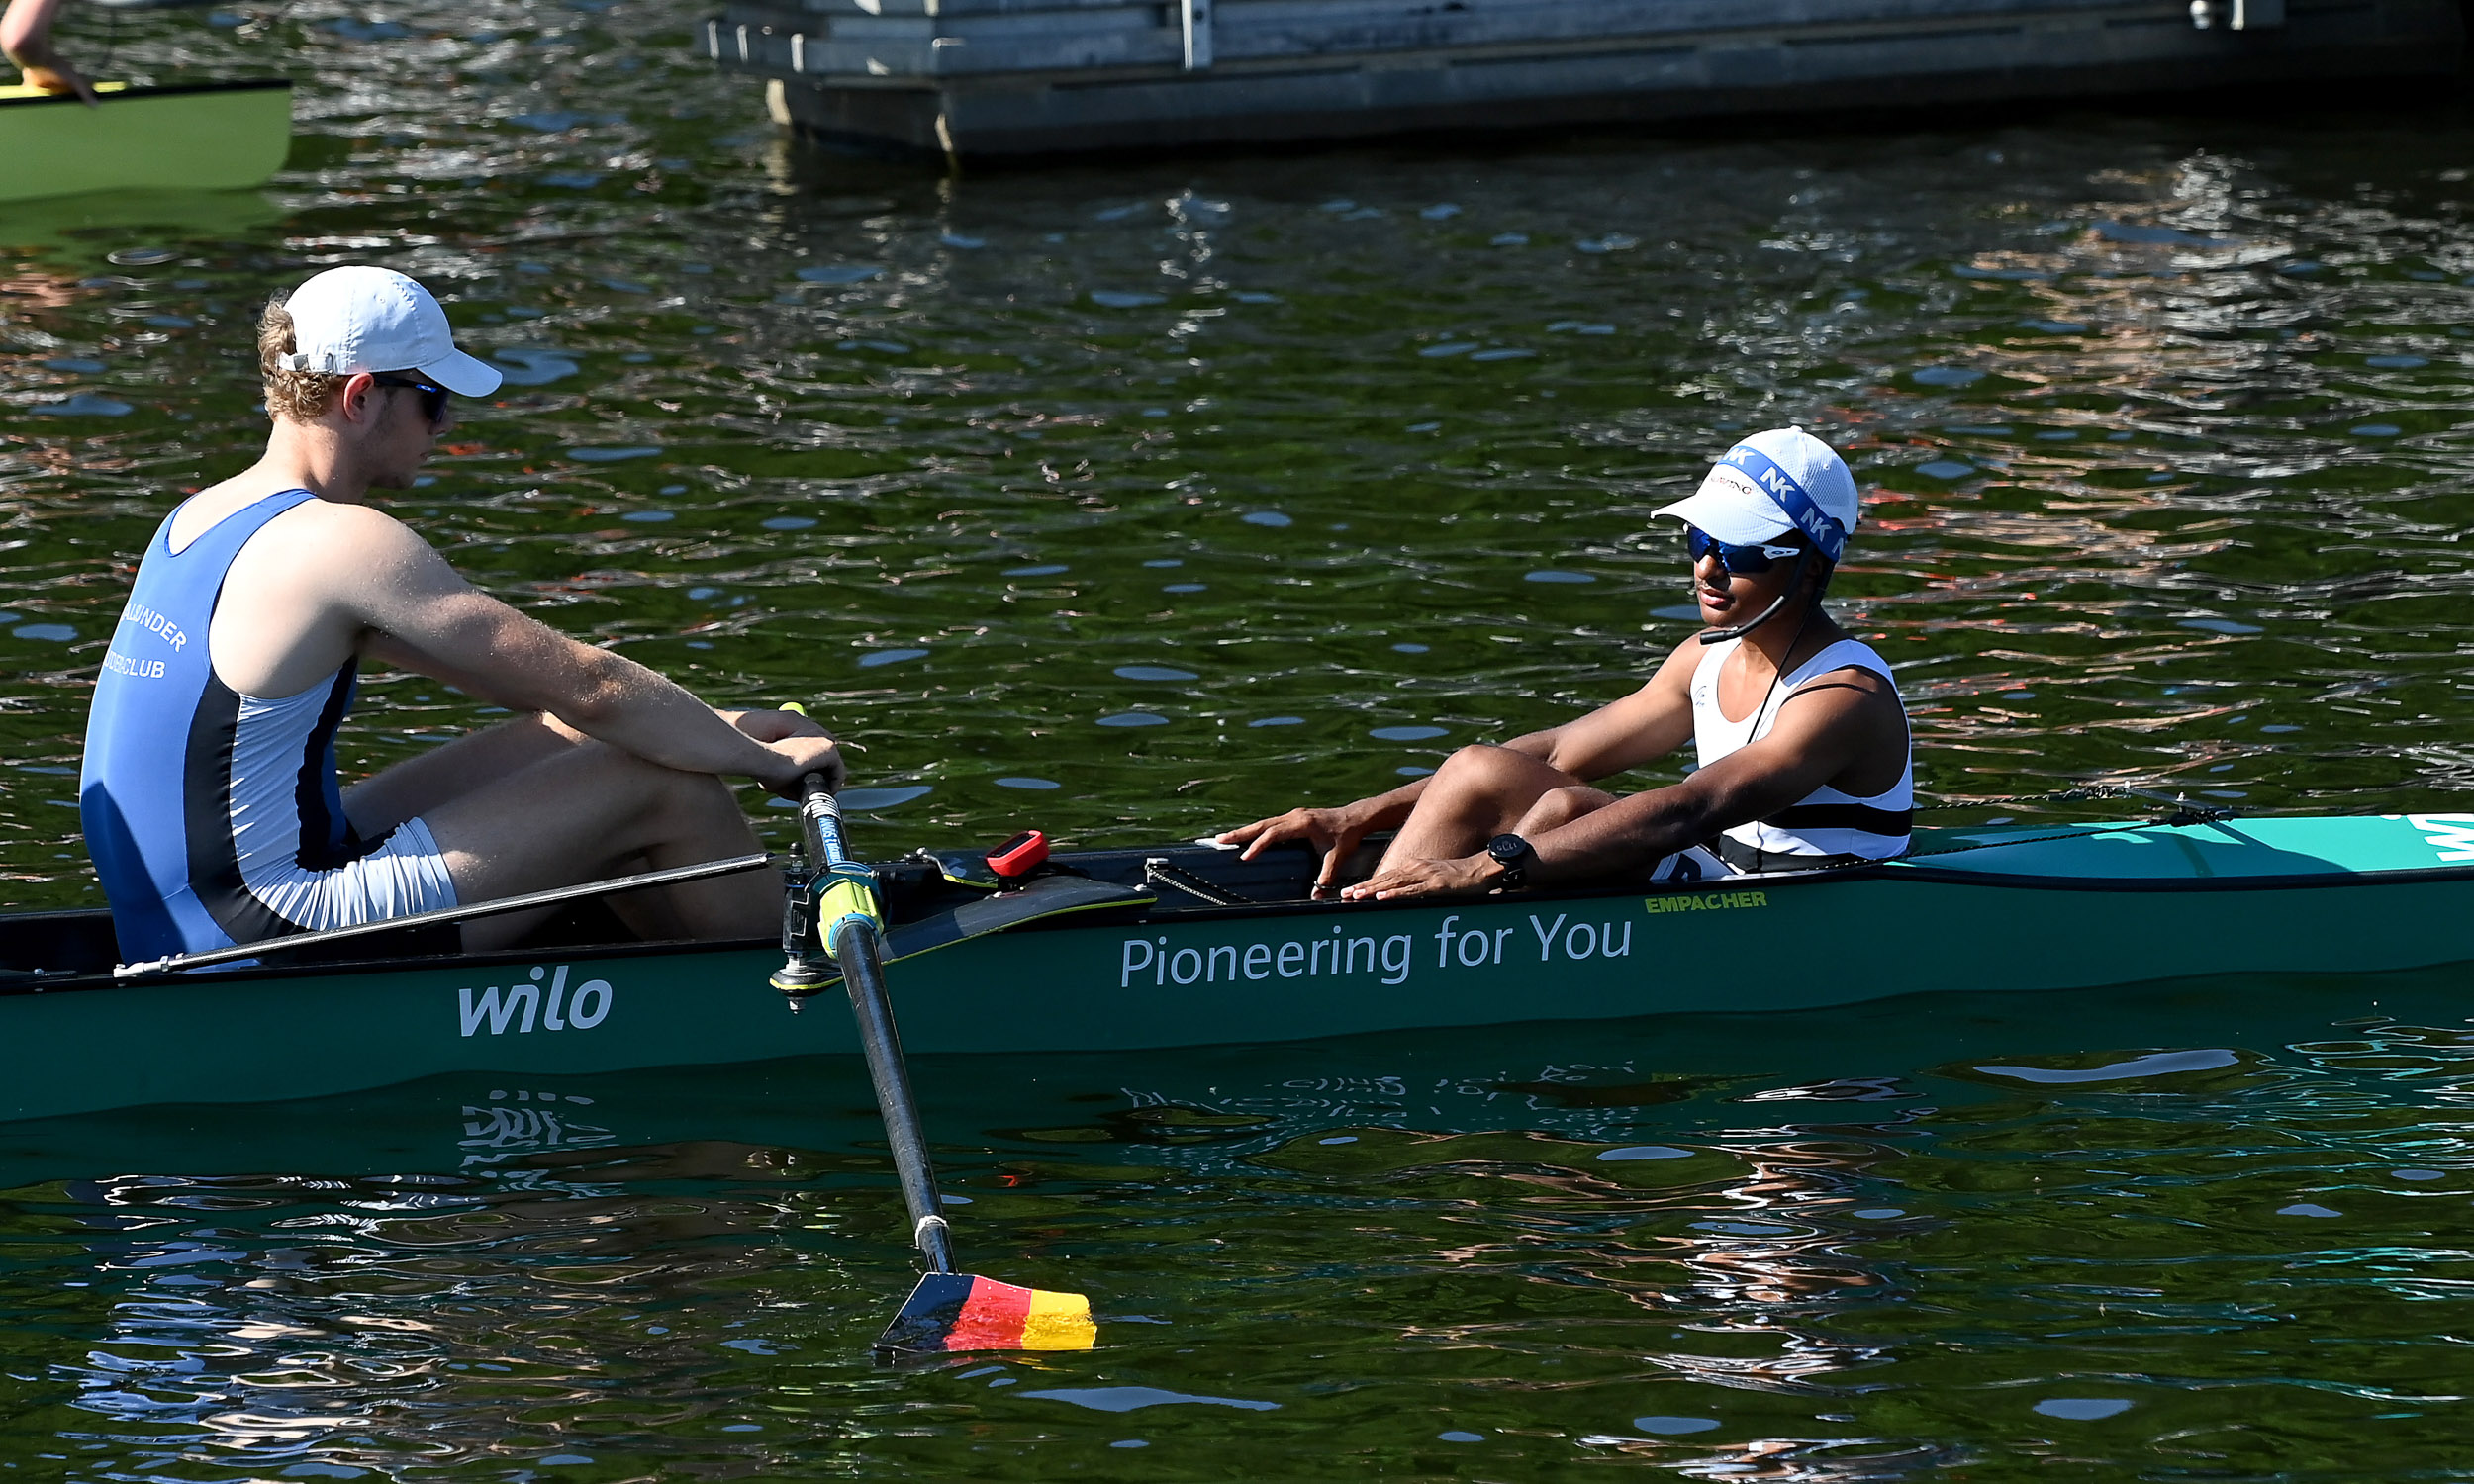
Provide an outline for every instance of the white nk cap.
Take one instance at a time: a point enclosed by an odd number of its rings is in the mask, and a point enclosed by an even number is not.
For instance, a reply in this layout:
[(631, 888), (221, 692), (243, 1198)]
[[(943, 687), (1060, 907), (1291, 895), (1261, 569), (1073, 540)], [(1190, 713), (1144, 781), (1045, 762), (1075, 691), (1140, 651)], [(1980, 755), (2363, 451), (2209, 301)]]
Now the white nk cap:
[(416, 280), (387, 268), (355, 265), (331, 269), (313, 276), (295, 289), (283, 305), (293, 321), (296, 352), (279, 358), (283, 369), (338, 375), (415, 371), (461, 397), (482, 397), (499, 389), (501, 373), (455, 346), (445, 313), (435, 298)]
[(1673, 516), (1720, 542), (1751, 545), (1775, 539), (1801, 529), (1824, 556), (1835, 562), (1861, 518), (1856, 481), (1841, 456), (1822, 440), (1796, 427), (1751, 433), (1717, 462), (1696, 492), (1685, 499), (1655, 510), (1654, 516)]

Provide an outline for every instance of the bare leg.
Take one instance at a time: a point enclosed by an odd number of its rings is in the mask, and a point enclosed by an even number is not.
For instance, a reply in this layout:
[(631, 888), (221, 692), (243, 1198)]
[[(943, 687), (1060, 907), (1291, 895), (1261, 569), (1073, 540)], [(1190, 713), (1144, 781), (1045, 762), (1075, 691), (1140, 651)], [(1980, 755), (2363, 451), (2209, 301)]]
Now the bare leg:
[[(433, 814), (452, 800), (591, 740), (550, 715), (534, 713), (465, 735), (386, 770), (344, 791), (346, 813), (362, 836), (374, 836), (411, 818)], [(691, 935), (660, 891), (623, 893), (605, 898), (606, 905), (641, 940), (667, 940)], [(556, 914), (557, 908), (546, 908), (502, 917), (466, 928), (468, 944), (475, 936), (510, 942)], [(602, 875), (628, 875), (648, 869), (641, 856), (614, 864)]]
[(458, 738), (385, 770), (343, 791), (346, 815), (363, 837), (374, 836), (409, 819), (430, 813), (455, 798), (585, 742), (586, 737), (552, 718), (535, 712)]
[(1584, 786), (1575, 786), (1551, 790), (1541, 796), (1512, 828), (1511, 832), (1531, 837), (1562, 826), (1615, 801), (1615, 795), (1600, 789)]
[(1574, 777), (1527, 755), (1499, 747), (1480, 745), (1460, 749), (1439, 769), (1382, 858), (1381, 869), (1412, 860), (1449, 860), (1470, 856), (1495, 835), (1516, 829), (1545, 796), (1567, 788), (1595, 793)]
[[(665, 769), (599, 742), (571, 745), (422, 813), (441, 849), (461, 901), (476, 902), (620, 874), (629, 868), (664, 869), (754, 853), (760, 847), (732, 791), (716, 777)], [(714, 939), (767, 936), (778, 924), (779, 894), (775, 881), (762, 872), (632, 893), (612, 903), (662, 936)], [(489, 919), (464, 928), (467, 950), (503, 946), (532, 925), (524, 919)]]

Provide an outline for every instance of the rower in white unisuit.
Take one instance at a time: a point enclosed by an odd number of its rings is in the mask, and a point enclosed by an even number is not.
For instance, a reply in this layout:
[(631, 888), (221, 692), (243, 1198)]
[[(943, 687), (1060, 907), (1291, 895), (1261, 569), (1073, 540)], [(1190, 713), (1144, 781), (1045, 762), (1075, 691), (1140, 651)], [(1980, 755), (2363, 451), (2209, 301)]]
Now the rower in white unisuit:
[[(1716, 851), (1734, 871), (1751, 871), (1809, 868), (1834, 859), (1878, 860), (1900, 856), (1908, 848), (1912, 825), (1914, 772), (1911, 735), (1906, 765), (1892, 788), (1869, 796), (1851, 795), (1825, 784), (1786, 809), (1724, 830)], [(1800, 687), (1838, 670), (1859, 669), (1892, 681), (1888, 665), (1869, 646), (1851, 638), (1835, 641), (1776, 680), (1751, 714), (1739, 720), (1726, 717), (1717, 699), (1719, 671), (1743, 640), (1739, 637), (1706, 647), (1693, 674), (1690, 693), (1697, 766), (1705, 768), (1767, 734), (1781, 706)]]

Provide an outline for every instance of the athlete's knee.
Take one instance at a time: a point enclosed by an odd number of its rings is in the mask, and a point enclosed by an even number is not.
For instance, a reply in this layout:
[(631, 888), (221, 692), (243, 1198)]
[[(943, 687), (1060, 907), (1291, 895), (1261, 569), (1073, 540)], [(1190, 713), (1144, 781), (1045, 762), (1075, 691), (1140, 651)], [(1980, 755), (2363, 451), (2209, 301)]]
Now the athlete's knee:
[(1541, 789), (1572, 782), (1570, 777), (1535, 757), (1497, 745), (1477, 744), (1457, 749), (1436, 772), (1435, 789), (1473, 803), (1482, 802), (1498, 807), (1515, 805), (1538, 794)]
[(681, 803), (703, 815), (725, 816), (734, 819), (744, 818), (744, 813), (737, 794), (727, 782), (714, 775), (696, 773), (679, 776), (685, 781), (678, 786)]
[(1437, 770), (1437, 783), (1479, 787), (1512, 779), (1537, 766), (1536, 760), (1494, 744), (1473, 744), (1456, 749)]
[(672, 769), (604, 742), (590, 741), (576, 747), (562, 775), (621, 807), (625, 813), (639, 817), (705, 814), (723, 807), (736, 810), (735, 800), (725, 783), (714, 775)]
[(725, 812), (735, 816), (740, 813), (736, 798), (726, 782), (714, 775), (694, 772), (684, 772), (637, 760), (644, 771), (640, 780), (655, 806), (683, 817), (705, 818)]

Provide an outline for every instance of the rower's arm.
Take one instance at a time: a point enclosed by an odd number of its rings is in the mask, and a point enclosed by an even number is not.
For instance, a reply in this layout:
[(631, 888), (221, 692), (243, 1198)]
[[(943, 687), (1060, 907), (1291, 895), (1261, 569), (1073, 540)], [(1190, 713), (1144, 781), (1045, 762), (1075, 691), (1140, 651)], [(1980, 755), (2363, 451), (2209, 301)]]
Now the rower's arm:
[(1708, 839), (1726, 829), (1776, 813), (1839, 778), (1867, 755), (1894, 719), (1903, 738), (1903, 713), (1890, 683), (1868, 672), (1842, 670), (1808, 683), (1782, 702), (1768, 734), (1673, 785), (1626, 797), (1530, 840), (1538, 858), (1528, 874), (1533, 883), (1584, 879), (1638, 866)]
[(682, 771), (754, 778), (776, 788), (796, 786), (799, 767), (792, 755), (759, 742), (675, 683), (620, 655), (576, 641), (471, 587), (428, 544), (395, 521), (365, 522), (359, 573), (339, 598), (365, 628), (359, 651), (373, 661), (434, 677), (481, 699), (516, 710), (545, 712), (583, 733), (657, 764)]

